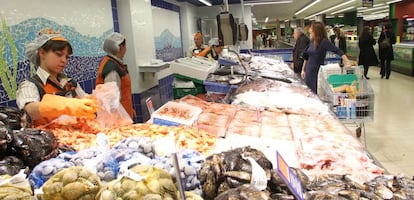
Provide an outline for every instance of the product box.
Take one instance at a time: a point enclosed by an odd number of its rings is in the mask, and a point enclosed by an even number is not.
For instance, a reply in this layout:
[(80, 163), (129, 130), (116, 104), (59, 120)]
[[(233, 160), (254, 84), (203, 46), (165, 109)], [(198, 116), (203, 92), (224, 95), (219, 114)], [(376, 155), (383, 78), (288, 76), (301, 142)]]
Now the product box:
[(188, 104), (174, 102), (170, 101), (165, 104), (152, 114), (152, 120), (154, 124), (170, 126), (178, 126), (182, 125), (187, 126), (192, 126), (195, 122), (202, 111), (200, 108), (188, 105)]

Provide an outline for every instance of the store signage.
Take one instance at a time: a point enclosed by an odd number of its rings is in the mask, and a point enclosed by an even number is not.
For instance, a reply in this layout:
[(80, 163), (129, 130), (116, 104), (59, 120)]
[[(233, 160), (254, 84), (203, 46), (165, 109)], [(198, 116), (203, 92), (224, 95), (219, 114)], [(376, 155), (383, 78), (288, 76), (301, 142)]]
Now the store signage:
[(372, 8), (374, 3), (373, 1), (375, 0), (362, 0), (362, 5), (363, 7)]
[(304, 200), (304, 197), (302, 185), (300, 180), (298, 177), (288, 165), (283, 158), (280, 153), (276, 151), (277, 168), (276, 170), (278, 174), (284, 181), (290, 190), (298, 200)]
[(150, 97), (146, 99), (146, 104), (150, 115), (152, 115), (152, 112), (153, 114), (155, 110), (154, 109), (151, 97)]

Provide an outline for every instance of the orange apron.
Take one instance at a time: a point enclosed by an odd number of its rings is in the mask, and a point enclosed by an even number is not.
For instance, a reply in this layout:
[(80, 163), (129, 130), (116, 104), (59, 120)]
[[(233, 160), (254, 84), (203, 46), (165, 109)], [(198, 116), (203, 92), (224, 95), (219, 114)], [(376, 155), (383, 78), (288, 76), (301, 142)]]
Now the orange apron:
[(120, 102), (126, 111), (130, 116), (132, 119), (135, 115), (135, 113), (133, 108), (131, 90), (131, 81), (130, 76), (127, 69), (127, 65), (125, 65), (121, 63), (107, 55), (103, 59), (100, 64), (96, 80), (96, 85), (100, 84), (104, 84), (104, 80), (106, 75), (110, 73), (112, 70), (104, 69), (108, 66), (107, 64), (111, 62), (114, 64), (116, 64), (118, 68), (113, 70), (116, 70), (116, 71), (120, 77), (121, 84), (119, 90), (120, 88), (120, 93), (121, 97)]
[[(77, 98), (75, 91), (77, 84), (74, 80), (70, 81), (67, 82), (64, 88), (62, 88), (56, 84), (49, 80), (47, 80), (45, 85), (41, 82), (40, 78), (36, 77), (38, 75), (35, 75), (35, 76), (28, 79), (29, 81), (34, 83), (38, 89), (40, 96), (40, 100), (41, 100), (44, 94), (53, 94), (63, 96), (68, 96), (68, 98)], [(32, 127), (36, 127), (50, 123), (51, 120), (48, 119), (43, 117), (38, 118), (40, 119), (34, 120), (32, 122)]]

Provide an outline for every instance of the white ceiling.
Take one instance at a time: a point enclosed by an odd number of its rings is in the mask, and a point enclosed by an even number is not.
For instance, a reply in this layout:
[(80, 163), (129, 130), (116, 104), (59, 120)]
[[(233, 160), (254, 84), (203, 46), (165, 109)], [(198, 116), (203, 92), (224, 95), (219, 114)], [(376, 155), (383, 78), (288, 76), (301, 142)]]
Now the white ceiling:
[[(258, 23), (264, 23), (265, 18), (269, 17), (268, 23), (274, 23), (278, 19), (280, 20), (293, 19), (294, 13), (314, 1), (315, 0), (293, 0), (293, 3), (281, 4), (255, 5), (252, 8), (252, 12)], [(311, 7), (299, 14), (296, 18), (298, 19), (302, 19), (309, 16), (328, 9), (345, 2), (349, 2), (351, 0), (321, 0)], [(345, 12), (354, 11), (359, 7), (362, 7), (362, 0), (354, 0), (353, 2), (348, 4), (329, 11), (325, 15), (331, 15), (331, 13), (353, 6), (354, 8)], [(378, 4), (385, 4), (392, 0), (374, 0), (374, 6)], [(364, 12), (364, 16), (373, 12), (384, 10), (384, 8), (380, 9), (376, 9), (370, 12)]]

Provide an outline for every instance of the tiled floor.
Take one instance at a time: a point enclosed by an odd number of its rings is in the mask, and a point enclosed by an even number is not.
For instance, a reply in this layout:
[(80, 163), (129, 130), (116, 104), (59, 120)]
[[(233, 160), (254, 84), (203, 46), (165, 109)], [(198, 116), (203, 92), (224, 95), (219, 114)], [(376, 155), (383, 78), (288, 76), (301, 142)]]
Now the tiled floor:
[(375, 67), (371, 67), (368, 76), (371, 78), (369, 82), (375, 93), (375, 101), (374, 122), (366, 123), (367, 149), (379, 162), (387, 171), (393, 174), (403, 174), (409, 176), (414, 176), (414, 106), (414, 77), (408, 76), (393, 72), (389, 80), (384, 79), (380, 79), (379, 68)]

